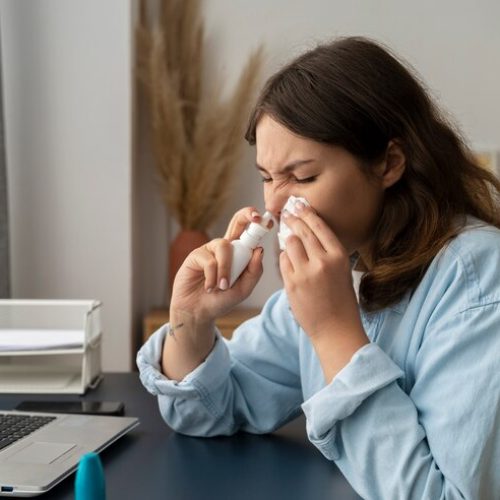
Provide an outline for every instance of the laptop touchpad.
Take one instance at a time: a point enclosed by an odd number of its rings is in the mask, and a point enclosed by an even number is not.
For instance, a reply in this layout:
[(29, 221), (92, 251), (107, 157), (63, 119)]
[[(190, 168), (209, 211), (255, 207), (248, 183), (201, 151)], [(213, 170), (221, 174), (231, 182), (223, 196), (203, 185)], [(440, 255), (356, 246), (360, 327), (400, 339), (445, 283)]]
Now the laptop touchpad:
[(77, 444), (67, 443), (33, 442), (21, 450), (10, 457), (8, 461), (20, 463), (43, 464), (47, 464), (51, 463), (64, 454), (75, 447)]

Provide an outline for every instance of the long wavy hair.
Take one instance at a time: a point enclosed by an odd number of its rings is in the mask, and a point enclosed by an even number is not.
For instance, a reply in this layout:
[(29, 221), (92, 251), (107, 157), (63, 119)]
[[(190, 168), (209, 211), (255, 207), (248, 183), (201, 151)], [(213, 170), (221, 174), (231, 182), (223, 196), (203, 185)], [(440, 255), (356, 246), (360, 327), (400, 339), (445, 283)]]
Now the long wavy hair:
[(367, 175), (373, 175), (373, 166), (384, 158), (389, 141), (396, 140), (406, 156), (406, 167), (402, 178), (385, 192), (382, 210), (374, 235), (372, 269), (364, 275), (360, 287), (360, 303), (366, 311), (375, 311), (399, 302), (407, 292), (415, 289), (438, 252), (459, 233), (468, 214), (500, 228), (500, 181), (490, 172), (480, 166), (458, 131), (435, 105), (418, 77), (382, 45), (361, 37), (347, 37), (319, 46), (298, 57), (270, 78), (264, 87), (252, 112), (245, 137), (250, 144), (255, 144), (257, 123), (263, 114), (267, 114), (296, 134), (320, 142), (342, 147), (358, 158)]

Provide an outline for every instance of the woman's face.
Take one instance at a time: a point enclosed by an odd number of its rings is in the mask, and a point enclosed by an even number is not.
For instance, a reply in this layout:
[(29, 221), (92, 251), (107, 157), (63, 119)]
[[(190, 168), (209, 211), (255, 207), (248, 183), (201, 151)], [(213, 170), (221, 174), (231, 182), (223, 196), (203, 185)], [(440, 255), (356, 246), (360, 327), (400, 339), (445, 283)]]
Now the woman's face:
[(278, 220), (283, 207), (290, 195), (304, 197), (334, 232), (349, 254), (359, 250), (363, 255), (369, 247), (381, 208), (384, 189), (380, 181), (363, 173), (357, 158), (342, 148), (317, 142), (297, 135), (267, 115), (263, 115), (259, 121), (256, 129), (257, 167), (261, 174), (264, 185), (264, 196), (266, 209), (271, 211)]

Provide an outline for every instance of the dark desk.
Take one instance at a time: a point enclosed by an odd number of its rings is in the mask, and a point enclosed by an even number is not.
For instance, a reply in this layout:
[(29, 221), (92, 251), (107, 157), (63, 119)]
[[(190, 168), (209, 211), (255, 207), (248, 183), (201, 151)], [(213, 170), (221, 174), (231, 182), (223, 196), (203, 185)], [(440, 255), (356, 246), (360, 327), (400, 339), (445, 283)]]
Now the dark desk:
[[(106, 476), (107, 500), (153, 500), (157, 499), (168, 500), (281, 500), (344, 500), (359, 499), (334, 464), (325, 459), (315, 447), (306, 439), (304, 418), (294, 421), (271, 435), (251, 435), (242, 433), (231, 437), (209, 438), (191, 438), (174, 433), (161, 419), (156, 401), (142, 386), (136, 373), (106, 374), (99, 387), (83, 397), (88, 400), (118, 400), (126, 402), (126, 415), (140, 417), (141, 425), (102, 452), (101, 456)], [(54, 500), (73, 499), (74, 474), (41, 498)], [(20, 395), (0, 395), (0, 409), (12, 409), (22, 399), (54, 399), (54, 396)], [(77, 396), (58, 396), (57, 399), (77, 399)]]

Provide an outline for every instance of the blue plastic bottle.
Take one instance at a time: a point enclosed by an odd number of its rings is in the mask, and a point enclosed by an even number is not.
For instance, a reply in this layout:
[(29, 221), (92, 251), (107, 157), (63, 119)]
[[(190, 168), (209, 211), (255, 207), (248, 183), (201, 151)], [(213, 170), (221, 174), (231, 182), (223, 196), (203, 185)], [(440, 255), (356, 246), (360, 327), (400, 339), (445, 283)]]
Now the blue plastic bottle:
[(99, 456), (95, 453), (87, 453), (81, 457), (76, 474), (75, 483), (75, 500), (105, 500), (106, 496), (105, 491), (105, 480), (103, 468)]

